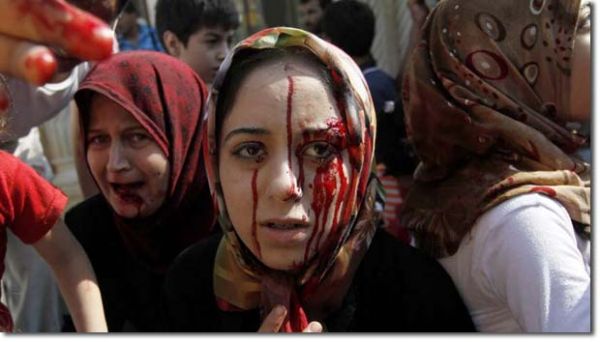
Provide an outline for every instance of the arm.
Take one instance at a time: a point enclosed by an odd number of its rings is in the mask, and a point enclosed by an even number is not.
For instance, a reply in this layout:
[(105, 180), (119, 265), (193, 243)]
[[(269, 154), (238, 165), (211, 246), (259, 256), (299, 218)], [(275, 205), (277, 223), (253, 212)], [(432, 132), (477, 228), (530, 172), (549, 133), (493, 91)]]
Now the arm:
[(34, 248), (46, 261), (50, 266), (57, 280), (61, 292), (73, 318), (77, 332), (106, 332), (107, 328), (100, 293), (94, 272), (87, 256), (81, 246), (66, 227), (63, 221), (59, 220), (53, 229), (49, 230), (42, 238), (33, 244)]
[(582, 254), (578, 250), (575, 234), (567, 212), (559, 203), (547, 197), (532, 194), (518, 197), (501, 205), (515, 205), (513, 209), (507, 211), (502, 220), (496, 222), (497, 227), (490, 231), (481, 248), (482, 252), (481, 265), (488, 286), (500, 301), (505, 303), (522, 329), (527, 332), (590, 332), (591, 317), (590, 308), (590, 277), (586, 270)]

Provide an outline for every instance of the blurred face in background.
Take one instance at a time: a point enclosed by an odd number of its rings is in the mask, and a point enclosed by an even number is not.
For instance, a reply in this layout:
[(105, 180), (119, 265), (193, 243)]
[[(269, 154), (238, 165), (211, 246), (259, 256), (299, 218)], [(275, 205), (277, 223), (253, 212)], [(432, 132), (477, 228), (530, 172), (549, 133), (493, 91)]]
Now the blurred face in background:
[(84, 10), (90, 12), (106, 22), (111, 23), (115, 19), (118, 14), (118, 12), (123, 6), (126, 0), (68, 0), (66, 1)]
[(592, 73), (591, 64), (591, 34), (590, 7), (586, 7), (581, 11), (584, 12), (583, 18), (578, 26), (574, 44), (572, 68), (568, 117), (569, 121), (584, 122), (590, 120), (591, 116), (591, 77)]
[(183, 61), (191, 67), (205, 83), (210, 84), (212, 83), (221, 63), (230, 50), (235, 30), (218, 27), (203, 27), (191, 35), (185, 45), (175, 34), (170, 31), (165, 31), (163, 38), (167, 52), (173, 56)]
[(299, 15), (299, 19), (302, 26), (307, 30), (313, 33), (320, 33), (320, 21), (323, 14), (323, 10), (320, 6), (319, 0), (310, 0), (305, 3), (300, 3), (298, 9)]

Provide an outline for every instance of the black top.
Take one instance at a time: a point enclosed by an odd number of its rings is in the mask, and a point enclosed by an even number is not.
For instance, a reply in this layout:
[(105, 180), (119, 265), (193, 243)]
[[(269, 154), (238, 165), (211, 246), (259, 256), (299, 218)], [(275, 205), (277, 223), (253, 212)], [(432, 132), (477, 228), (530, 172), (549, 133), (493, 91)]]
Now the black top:
[(161, 309), (164, 274), (158, 274), (153, 272), (139, 261), (126, 249), (113, 220), (113, 212), (103, 196), (97, 195), (81, 203), (67, 212), (65, 222), (82, 246), (90, 260), (96, 275), (101, 293), (109, 331), (165, 331), (164, 315)]
[[(341, 308), (322, 322), (325, 330), (341, 332), (347, 331), (366, 332), (458, 332), (475, 331), (470, 315), (449, 276), (437, 262), (418, 250), (399, 241), (381, 229), (376, 234), (368, 251), (363, 259), (348, 293)], [(166, 311), (173, 331), (196, 332), (256, 332), (261, 324), (258, 309), (239, 312), (224, 312), (217, 308), (213, 288), (213, 274), (214, 262), (220, 237), (214, 236), (187, 248), (174, 262), (166, 277)]]

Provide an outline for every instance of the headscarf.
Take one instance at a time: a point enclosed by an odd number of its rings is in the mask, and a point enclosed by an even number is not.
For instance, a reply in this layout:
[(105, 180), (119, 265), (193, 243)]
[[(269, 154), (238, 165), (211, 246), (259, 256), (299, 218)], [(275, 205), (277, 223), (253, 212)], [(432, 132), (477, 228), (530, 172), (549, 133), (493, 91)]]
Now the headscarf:
[[(224, 310), (246, 310), (260, 308), (264, 317), (277, 304), (284, 305), (288, 311), (288, 317), (282, 328), (283, 331), (302, 331), (307, 325), (309, 320), (322, 318), (340, 306), (360, 261), (366, 251), (374, 233), (376, 216), (373, 211), (378, 182), (372, 176), (373, 153), (376, 128), (374, 106), (365, 81), (357, 65), (342, 51), (312, 34), (298, 29), (278, 27), (264, 30), (253, 35), (236, 45), (224, 61), (211, 90), (205, 125), (205, 160), (209, 182), (224, 235), (218, 250), (214, 270), (214, 289), (220, 308)], [(339, 177), (333, 180), (335, 186), (328, 190), (315, 176), (313, 191), (318, 192), (323, 200), (318, 210), (325, 214), (334, 206), (341, 208), (332, 220), (337, 222), (324, 242), (321, 252), (302, 269), (299, 274), (293, 275), (267, 268), (244, 246), (231, 223), (227, 211), (235, 209), (226, 208), (219, 178), (218, 159), (218, 133), (216, 129), (217, 106), (220, 89), (235, 56), (248, 49), (299, 48), (306, 49), (324, 63), (334, 83), (344, 85), (342, 94), (334, 94), (339, 112), (343, 119), (344, 127), (338, 129), (346, 131), (351, 170), (346, 182)], [(333, 191), (345, 186), (349, 189), (345, 198), (334, 198)], [(327, 217), (323, 214), (320, 223), (325, 222)], [(315, 227), (313, 235), (319, 230)]]
[(455, 253), (463, 237), (468, 234), (477, 217), (490, 208), (507, 199), (524, 193), (535, 192), (550, 196), (564, 205), (573, 221), (580, 223), (589, 233), (590, 215), (590, 189), (587, 181), (589, 165), (569, 155), (585, 142), (584, 138), (566, 128), (566, 116), (569, 106), (569, 88), (576, 28), (584, 11), (580, 11), (580, 0), (559, 0), (481, 1), (447, 0), (439, 3), (428, 18), (423, 30), (423, 39), (416, 48), (406, 70), (403, 88), (403, 98), (406, 115), (407, 133), (421, 161), (414, 174), (415, 184), (405, 203), (404, 222), (415, 231), (420, 246), (438, 258)]
[(126, 219), (113, 214), (117, 228), (128, 250), (148, 267), (163, 274), (173, 258), (187, 246), (207, 235), (214, 220), (201, 149), (202, 115), (207, 94), (206, 86), (192, 70), (182, 62), (165, 54), (146, 51), (137, 51), (117, 54), (97, 64), (82, 83), (75, 97), (81, 115), (82, 143), (87, 151), (85, 138), (92, 94), (101, 94), (121, 106), (131, 114), (149, 134), (169, 160), (170, 174), (165, 201), (155, 214), (143, 219)]

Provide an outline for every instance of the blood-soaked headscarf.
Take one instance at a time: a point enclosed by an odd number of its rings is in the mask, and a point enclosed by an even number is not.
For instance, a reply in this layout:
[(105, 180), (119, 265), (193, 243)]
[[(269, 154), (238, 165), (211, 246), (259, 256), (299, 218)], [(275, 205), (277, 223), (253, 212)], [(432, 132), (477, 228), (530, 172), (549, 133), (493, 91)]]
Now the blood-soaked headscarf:
[[(219, 221), (225, 234), (217, 253), (214, 272), (214, 288), (218, 303), (222, 310), (260, 308), (265, 316), (277, 303), (286, 306), (289, 314), (282, 331), (301, 331), (306, 327), (312, 313), (326, 315), (339, 307), (359, 263), (367, 249), (374, 233), (376, 216), (373, 210), (378, 182), (372, 177), (373, 152), (376, 128), (374, 106), (365, 81), (358, 66), (341, 50), (309, 33), (298, 29), (279, 27), (264, 30), (240, 42), (224, 60), (211, 91), (205, 126), (205, 160), (212, 196), (218, 209)], [(334, 225), (329, 236), (323, 238), (322, 253), (305, 264), (299, 274), (293, 275), (267, 268), (243, 245), (229, 219), (228, 212), (236, 209), (226, 207), (220, 182), (218, 164), (218, 116), (224, 114), (218, 107), (221, 88), (233, 63), (239, 63), (237, 56), (250, 50), (283, 49), (294, 49), (302, 48), (320, 60), (330, 76), (335, 88), (344, 90), (332, 91), (337, 102), (337, 108), (343, 120), (342, 127), (333, 128), (344, 132), (351, 168), (348, 178), (328, 173), (315, 176), (313, 190), (316, 194), (313, 198), (317, 219), (315, 225), (325, 224), (332, 212)], [(335, 196), (340, 193), (347, 193), (346, 197)], [(312, 234), (317, 234), (319, 229), (315, 227)]]
[(85, 137), (92, 95), (101, 94), (121, 106), (131, 114), (150, 135), (168, 159), (170, 168), (170, 176), (166, 198), (161, 208), (148, 219), (125, 219), (115, 214), (115, 222), (128, 250), (148, 266), (159, 272), (164, 272), (174, 257), (186, 247), (208, 234), (214, 220), (202, 156), (201, 139), (202, 116), (207, 95), (206, 86), (187, 64), (165, 54), (146, 51), (136, 51), (117, 54), (97, 64), (83, 82), (75, 96), (82, 120), (84, 152), (88, 150)]
[(584, 138), (566, 128), (566, 114), (569, 108), (570, 82), (573, 50), (577, 25), (584, 19), (579, 0), (510, 0), (488, 1), (447, 0), (439, 3), (430, 15), (423, 29), (423, 39), (416, 48), (406, 70), (403, 91), (408, 135), (422, 161), (415, 172), (415, 184), (405, 204), (404, 220), (416, 233), (421, 246), (437, 257), (455, 253), (463, 236), (469, 232), (475, 220), (481, 213), (508, 198), (527, 192), (537, 192), (553, 197), (564, 205), (573, 220), (590, 229), (589, 185), (584, 180), (590, 166), (569, 155), (585, 142)]

